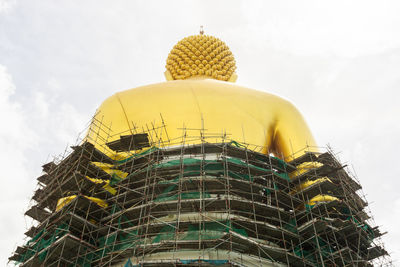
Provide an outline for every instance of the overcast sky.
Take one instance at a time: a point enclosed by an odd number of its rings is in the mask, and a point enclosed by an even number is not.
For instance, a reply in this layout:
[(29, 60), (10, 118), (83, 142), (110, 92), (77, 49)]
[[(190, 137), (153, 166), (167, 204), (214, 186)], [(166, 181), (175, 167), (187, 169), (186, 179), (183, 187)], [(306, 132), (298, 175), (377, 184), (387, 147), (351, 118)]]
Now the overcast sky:
[(340, 159), (353, 167), (364, 189), (377, 225), (389, 232), (384, 239), (387, 249), (400, 265), (400, 166), (399, 162), (400, 112), (400, 2), (379, 0), (309, 1), (233, 1), (165, 1), (100, 1), (0, 0), (0, 158), (2, 189), (0, 196), (0, 261), (5, 262), (17, 245), (23, 244), (23, 233), (29, 225), (29, 220), (23, 216), (36, 185), (36, 179), (41, 173), (41, 165), (62, 152), (68, 144), (73, 144), (101, 102), (107, 97), (118, 91), (152, 83), (164, 81), (165, 60), (171, 47), (183, 37), (199, 33), (199, 25), (204, 25), (205, 32), (224, 40), (234, 53), (237, 63), (238, 84), (280, 95), (291, 100), (303, 114), (321, 147), (329, 144), (339, 155)]

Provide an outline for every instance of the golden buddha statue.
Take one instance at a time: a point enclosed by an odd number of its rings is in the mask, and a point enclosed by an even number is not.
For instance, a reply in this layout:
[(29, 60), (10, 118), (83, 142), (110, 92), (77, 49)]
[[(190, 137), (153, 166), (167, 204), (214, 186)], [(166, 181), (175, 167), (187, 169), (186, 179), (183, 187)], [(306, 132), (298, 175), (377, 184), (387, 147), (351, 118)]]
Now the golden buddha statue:
[[(152, 124), (160, 125), (160, 120), (165, 121), (165, 126), (168, 136), (164, 134), (161, 139), (177, 140), (181, 138), (183, 129), (204, 129), (209, 133), (222, 136), (225, 132), (230, 140), (252, 145), (259, 151), (266, 154), (271, 153), (288, 161), (292, 159), (292, 154), (305, 151), (306, 147), (311, 148), (316, 145), (311, 133), (301, 114), (290, 102), (272, 94), (243, 87), (234, 84), (237, 76), (235, 72), (236, 68), (234, 57), (226, 44), (217, 38), (201, 34), (184, 38), (174, 46), (167, 59), (165, 75), (167, 82), (148, 85), (116, 93), (104, 101), (94, 118), (110, 128), (110, 133), (96, 130), (97, 125), (92, 125), (90, 133), (102, 136), (104, 140), (112, 141), (118, 139), (120, 134), (124, 132), (128, 134), (136, 129), (144, 129)], [(185, 144), (199, 143), (200, 139), (193, 139), (187, 138)]]

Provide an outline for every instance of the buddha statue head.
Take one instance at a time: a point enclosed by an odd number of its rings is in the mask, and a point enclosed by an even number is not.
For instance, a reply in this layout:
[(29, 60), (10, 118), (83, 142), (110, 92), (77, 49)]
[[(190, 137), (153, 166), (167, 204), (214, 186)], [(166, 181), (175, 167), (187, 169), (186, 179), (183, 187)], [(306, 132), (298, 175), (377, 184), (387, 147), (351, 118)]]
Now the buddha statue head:
[(237, 78), (235, 71), (236, 69), (236, 64), (232, 53), (226, 44), (218, 38), (203, 34), (201, 31), (200, 34), (187, 37), (179, 41), (173, 48), (169, 54), (167, 59), (165, 76), (168, 81), (173, 80), (183, 80), (198, 77), (210, 78), (223, 81), (235, 82)]

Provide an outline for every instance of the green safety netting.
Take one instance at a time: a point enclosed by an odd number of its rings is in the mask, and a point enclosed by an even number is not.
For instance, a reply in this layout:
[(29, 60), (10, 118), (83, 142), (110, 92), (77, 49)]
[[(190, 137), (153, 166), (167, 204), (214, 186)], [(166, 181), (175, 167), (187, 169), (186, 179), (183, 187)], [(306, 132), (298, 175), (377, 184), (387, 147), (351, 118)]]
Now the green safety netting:
[(210, 196), (210, 194), (205, 192), (204, 191), (202, 195), (200, 192), (184, 192), (186, 193), (182, 193), (169, 196), (165, 196), (159, 197), (154, 200), (156, 202), (163, 202), (167, 201), (178, 200), (179, 195), (181, 199), (192, 199), (209, 198)]
[(157, 202), (161, 202), (174, 200), (178, 200), (179, 195), (181, 199), (190, 199), (209, 198), (210, 196), (211, 195), (207, 192), (202, 192), (204, 193), (198, 192), (186, 192), (177, 194), (175, 193), (178, 186), (176, 184), (168, 187), (163, 191), (163, 193), (158, 196), (154, 201)]
[(370, 226), (368, 224), (360, 222), (352, 215), (352, 213), (348, 207), (345, 207), (341, 209), (341, 211), (342, 213), (347, 215), (349, 216), (345, 219), (347, 220), (355, 222), (354, 223), (368, 234), (368, 239), (371, 243), (375, 237), (374, 233)]
[(27, 245), (31, 244), (32, 243), (33, 243), (42, 236), (45, 231), (45, 229), (43, 229), (31, 239), (27, 242)]
[(319, 266), (321, 265), (317, 264), (316, 260), (315, 256), (316, 257), (315, 253), (310, 252), (309, 250), (303, 249), (301, 249), (303, 248), (299, 245), (294, 248), (293, 252), (296, 256), (304, 258), (313, 263), (314, 266)]
[(48, 251), (41, 251), (48, 247), (52, 244), (57, 240), (65, 235), (68, 231), (68, 225), (64, 223), (59, 225), (55, 228), (53, 233), (49, 235), (44, 229), (37, 234), (25, 244), (27, 248), (26, 252), (20, 255), (18, 262), (23, 262), (27, 260), (36, 254), (38, 255), (39, 260), (43, 261), (46, 257)]
[[(100, 249), (93, 253), (87, 253), (87, 257), (79, 259), (79, 263), (83, 266), (91, 266), (87, 265), (90, 261), (101, 258), (110, 253), (117, 251), (122, 251), (126, 249), (133, 248), (138, 245), (143, 243), (144, 241), (139, 239), (138, 236), (137, 230), (133, 230), (129, 231), (125, 230), (120, 230), (103, 237), (100, 237), (98, 245)], [(221, 221), (219, 222), (209, 222), (198, 224), (189, 225), (187, 230), (184, 234), (180, 233), (179, 240), (211, 240), (220, 238), (231, 230), (242, 235), (248, 237), (247, 232), (243, 229), (233, 227), (230, 221)], [(175, 240), (176, 234), (176, 228), (172, 225), (166, 225), (161, 229), (159, 233), (152, 241), (152, 243), (159, 243), (166, 240), (169, 241)]]
[[(330, 257), (334, 252), (335, 254), (335, 249), (330, 246), (326, 241), (319, 237), (314, 237), (311, 241), (317, 249), (319, 246), (319, 253), (325, 258)], [(300, 244), (294, 248), (294, 254), (298, 256), (303, 257), (312, 262), (316, 265), (315, 257), (317, 256), (306, 250), (301, 249)], [(350, 216), (345, 219), (350, 220), (356, 223), (358, 227), (359, 227), (368, 233), (368, 238), (371, 242), (374, 237), (374, 234), (371, 228), (367, 224), (363, 224), (358, 221), (354, 216)], [(297, 233), (296, 220), (292, 219), (282, 227), (292, 232)]]
[(298, 256), (306, 259), (313, 263), (314, 266), (324, 266), (320, 264), (319, 264), (317, 260), (318, 259), (319, 260), (320, 255), (325, 259), (331, 257), (332, 255), (335, 251), (330, 245), (321, 238), (319, 237), (315, 237), (311, 239), (311, 243), (314, 244), (315, 248), (312, 253), (310, 250), (304, 249), (299, 245), (294, 248), (293, 253)]
[(374, 238), (375, 238), (373, 230), (371, 229), (369, 225), (365, 224), (364, 224), (360, 222), (353, 216), (350, 216), (345, 219), (351, 221), (352, 221), (360, 228), (367, 233), (368, 237), (368, 239), (371, 243)]
[(273, 192), (275, 191), (279, 191), (279, 189), (278, 185), (274, 182), (273, 183), (273, 188), (263, 188), (264, 195), (269, 195)]
[[(117, 225), (117, 229), (121, 229), (126, 228), (133, 227), (134, 225), (127, 216), (122, 213), (117, 217), (113, 220), (116, 220)], [(110, 213), (113, 214), (114, 214), (117, 212), (123, 211), (123, 210), (119, 205), (115, 204), (114, 203), (111, 207)], [(115, 224), (115, 221), (114, 222)]]
[[(134, 226), (132, 222), (123, 214), (121, 214), (115, 218), (114, 224), (117, 229), (112, 233), (98, 238), (98, 250), (90, 255), (93, 259), (98, 259), (106, 255), (111, 252), (124, 250), (129, 248), (133, 248), (141, 243), (138, 237), (138, 233), (136, 229), (130, 231), (129, 228)], [(124, 210), (116, 204), (112, 204), (110, 211), (113, 214)]]
[(284, 229), (285, 229), (293, 233), (298, 233), (296, 221), (297, 220), (293, 218), (291, 219), (286, 223), (284, 223), (283, 228)]
[(217, 266), (227, 264), (228, 262), (228, 260), (215, 260), (197, 259), (192, 259), (190, 260), (180, 260), (180, 263), (185, 264), (192, 264), (201, 263), (205, 263)]
[[(171, 180), (163, 180), (156, 183), (158, 184), (176, 184), (179, 182), (179, 178), (190, 179), (190, 177), (200, 175), (200, 172), (190, 172), (190, 176), (189, 177), (188, 173), (184, 173), (184, 176), (180, 175)], [(243, 174), (235, 171), (228, 170), (227, 175), (229, 177), (241, 180), (251, 181), (252, 182), (254, 178), (253, 176), (247, 174)], [(211, 170), (207, 170), (203, 172), (204, 175), (208, 175), (209, 177), (208, 178), (212, 177), (218, 179), (222, 178), (223, 172), (223, 170), (217, 170), (213, 171)], [(273, 190), (279, 190), (279, 188), (277, 184), (273, 182)], [(269, 191), (271, 189), (266, 189), (266, 191)], [(271, 193), (267, 192), (267, 194)]]
[(140, 243), (140, 239), (139, 241), (138, 236), (137, 230), (131, 230), (129, 231), (125, 230), (123, 231), (117, 231), (108, 235), (104, 237), (99, 238), (99, 246), (101, 249), (97, 253), (98, 256), (102, 257), (108, 253), (111, 252), (124, 250), (130, 248), (132, 248), (136, 246)]
[[(180, 175), (175, 178), (171, 180), (167, 180), (159, 181), (158, 184), (175, 184), (179, 182), (179, 178), (185, 178), (190, 179), (190, 177), (194, 176), (198, 176), (201, 174), (200, 171), (191, 171), (189, 172), (184, 172), (183, 175)], [(228, 170), (226, 175), (232, 178), (243, 180), (252, 181), (253, 181), (253, 176), (245, 174), (242, 174), (234, 171)], [(205, 175), (210, 176), (207, 178), (213, 177), (217, 179), (222, 178), (224, 174), (223, 169), (219, 169), (221, 170), (206, 170), (202, 172)]]
[(138, 245), (142, 244), (142, 242), (138, 237), (137, 230), (119, 230), (105, 236), (98, 238), (98, 249), (95, 251), (87, 252), (85, 256), (78, 259), (79, 266), (90, 267), (92, 262), (95, 260), (100, 259), (111, 253), (118, 251), (123, 251), (130, 248), (134, 248)]
[[(252, 181), (253, 177), (249, 174), (244, 174), (229, 170), (226, 172), (223, 161), (186, 158), (182, 160), (172, 160), (164, 163), (154, 164), (148, 167), (145, 171), (156, 169), (168, 168), (169, 167), (183, 166), (183, 176), (194, 176), (202, 174), (213, 176), (218, 176), (227, 175), (233, 178)], [(233, 163), (240, 166), (255, 170), (272, 173), (285, 180), (290, 181), (289, 175), (285, 172), (280, 172), (246, 163), (240, 159), (232, 158), (228, 158), (225, 160), (229, 163)], [(161, 149), (157, 147), (152, 147), (149, 149), (133, 155), (123, 160), (117, 161), (117, 165), (122, 164), (134, 158), (140, 157), (151, 153)], [(110, 186), (114, 186), (124, 179), (115, 174), (113, 174), (110, 181)], [(278, 167), (285, 171), (286, 168), (286, 163), (281, 159), (273, 157), (278, 163)], [(247, 147), (235, 141), (231, 141), (230, 144), (238, 147), (245, 148)], [(183, 198), (195, 198), (194, 194), (180, 196)], [(127, 178), (133, 177), (136, 173), (131, 173)], [(178, 197), (171, 197), (171, 200), (176, 199)]]
[[(209, 265), (213, 265), (217, 266), (227, 264), (228, 262), (228, 260), (216, 260), (198, 259), (181, 260), (183, 259), (179, 260), (179, 263), (184, 264), (196, 264), (206, 263)], [(127, 259), (129, 260), (125, 263), (124, 267), (138, 267), (142, 266), (140, 264), (134, 265), (132, 263), (130, 259)]]
[[(286, 169), (287, 163), (283, 160), (279, 158), (273, 156), (269, 156), (274, 159), (278, 162), (278, 167), (283, 170), (285, 171)], [(232, 140), (229, 144), (233, 145), (240, 148), (247, 148), (246, 146), (237, 142)]]
[[(183, 174), (182, 174), (171, 180), (164, 181), (159, 181), (158, 184), (172, 184), (158, 197), (154, 201), (159, 202), (173, 200), (177, 200), (179, 196), (183, 199), (192, 199), (201, 197), (206, 198), (210, 196), (207, 192), (203, 192), (202, 196), (200, 192), (193, 192), (181, 193), (180, 195), (171, 193), (173, 191), (177, 188), (177, 184), (180, 178), (183, 179), (189, 179), (188, 181), (192, 182), (188, 177), (200, 175), (201, 173), (212, 177), (219, 178), (224, 175), (224, 166), (223, 162), (212, 160), (206, 160), (187, 158), (188, 159), (177, 160), (173, 160), (163, 163), (154, 165), (153, 168), (163, 168), (181, 165), (183, 165)], [(249, 174), (244, 174), (229, 170), (227, 173), (230, 178), (251, 181), (253, 181), (253, 177)], [(253, 165), (249, 165), (253, 168), (260, 169), (264, 171), (270, 171), (285, 179), (290, 179), (286, 174), (279, 174), (273, 171), (273, 170), (261, 168)], [(238, 159), (226, 159), (230, 162), (244, 166), (247, 166), (247, 164)], [(272, 190), (280, 190), (275, 182), (272, 189), (265, 188), (264, 190), (266, 195), (270, 194)]]
[(122, 178), (115, 173), (112, 173), (111, 178), (109, 184), (109, 186), (112, 186), (118, 183), (122, 180), (124, 179)]
[[(173, 191), (177, 189), (177, 184), (179, 181), (179, 179), (188, 179), (189, 183), (193, 181), (189, 178), (192, 176), (196, 176), (202, 173), (211, 177), (220, 178), (224, 173), (224, 167), (222, 162), (210, 160), (202, 161), (204, 160), (195, 159), (187, 158), (189, 159), (167, 161), (168, 162), (157, 165), (156, 168), (175, 166), (182, 164), (184, 165), (184, 169), (182, 174), (171, 180), (167, 180), (159, 181), (158, 184), (172, 184), (164, 190), (162, 194), (155, 199), (156, 202), (166, 201), (173, 200), (178, 200), (179, 195), (173, 192)], [(229, 177), (242, 180), (253, 181), (253, 177), (249, 174), (244, 174), (229, 170), (227, 173)], [(181, 199), (192, 199), (201, 197), (201, 192), (189, 192), (187, 193), (181, 193), (180, 195)], [(271, 193), (271, 190), (280, 190), (275, 182), (273, 185), (273, 189), (264, 188), (265, 194), (268, 195)], [(235, 159), (230, 159), (228, 160), (237, 164), (245, 164), (241, 160)], [(206, 198), (210, 196), (207, 192), (203, 192), (202, 198)], [(201, 165), (204, 161), (205, 163), (201, 171)], [(269, 170), (255, 166), (255, 168), (259, 168), (265, 170)]]
[[(183, 159), (183, 161), (179, 160), (172, 160), (165, 163), (157, 164), (147, 167), (150, 169), (154, 169), (178, 166), (182, 164), (184, 167), (184, 171), (183, 169), (185, 175), (200, 175), (199, 171), (209, 172), (205, 174), (214, 175), (212, 174), (223, 175), (224, 168), (223, 162), (219, 161), (211, 160), (187, 159)], [(260, 167), (250, 164), (245, 163), (241, 160), (234, 158), (229, 158), (225, 160), (229, 161), (228, 162), (237, 164), (248, 168), (266, 172), (271, 172), (283, 179), (290, 181), (289, 175), (285, 172), (278, 172), (273, 170)], [(160, 150), (159, 147), (154, 146), (139, 153), (137, 153), (125, 159), (116, 162), (117, 165), (120, 165), (132, 159), (144, 156), (153, 152)], [(253, 179), (250, 174), (240, 174), (232, 171), (228, 171), (228, 175), (234, 178), (249, 180)], [(124, 179), (115, 174), (113, 174), (109, 185), (112, 187)], [(276, 157), (272, 157), (278, 162), (278, 168), (282, 169), (283, 171), (286, 170), (286, 162)], [(236, 141), (232, 140), (228, 144), (241, 148), (246, 148), (246, 146)], [(206, 165), (201, 169), (201, 164)], [(134, 173), (130, 174), (134, 176)], [(217, 172), (220, 171), (221, 173)]]
[(320, 252), (323, 257), (326, 258), (331, 256), (335, 251), (329, 244), (320, 237), (315, 237), (312, 239), (312, 243), (318, 248), (319, 247)]
[(129, 260), (125, 263), (124, 267), (133, 267), (138, 265), (133, 265), (130, 259), (127, 259)]
[(90, 267), (92, 266), (92, 262), (95, 258), (95, 254), (91, 252), (87, 252), (87, 254), (85, 256), (79, 257), (76, 264), (71, 264), (70, 267), (80, 266), (83, 267)]
[[(323, 266), (319, 264), (317, 264), (317, 259), (319, 259), (319, 253), (324, 259), (332, 256), (332, 255), (335, 251), (330, 245), (321, 238), (319, 237), (315, 237), (311, 239), (311, 243), (314, 244), (315, 248), (312, 253), (310, 250), (302, 248), (301, 245), (297, 245), (294, 249), (293, 252), (295, 255), (306, 259), (314, 264), (314, 266)], [(319, 248), (319, 251), (315, 250)]]
[[(115, 161), (117, 164), (121, 164), (125, 163), (131, 159), (141, 157), (156, 151), (160, 150), (160, 148), (155, 146), (141, 152), (133, 154), (133, 155), (125, 159), (121, 160)], [(278, 162), (278, 167), (285, 171), (287, 164), (284, 160), (283, 160), (273, 156), (270, 157), (274, 159)], [(248, 147), (236, 141), (233, 140), (228, 143), (229, 144), (235, 146), (239, 148), (246, 148)]]
[(152, 243), (158, 243), (162, 241), (171, 241), (176, 239), (181, 240), (210, 240), (218, 239), (222, 237), (231, 230), (243, 236), (248, 237), (247, 233), (244, 229), (238, 228), (233, 227), (230, 221), (219, 221), (217, 222), (206, 222), (194, 224), (189, 225), (187, 231), (184, 231), (184, 233), (179, 233), (179, 236), (176, 236), (176, 227), (172, 225), (167, 225), (162, 228), (159, 233), (152, 241)]
[(176, 231), (174, 226), (170, 225), (166, 225), (161, 229), (159, 234), (152, 240), (152, 243), (158, 243), (165, 240), (174, 240), (175, 238), (175, 233)]
[(278, 162), (278, 166), (281, 170), (286, 171), (287, 165), (287, 163), (283, 160), (279, 158), (272, 156), (270, 157), (274, 159)]
[[(170, 167), (183, 166), (183, 176), (193, 176), (202, 174), (218, 176), (221, 176), (225, 174), (226, 169), (223, 161), (211, 160), (207, 160), (187, 158), (180, 160), (173, 160), (162, 163), (151, 165), (144, 171), (148, 171), (152, 169), (161, 169)], [(260, 167), (250, 164), (248, 164), (238, 159), (230, 158), (226, 160), (227, 162), (242, 166), (250, 169), (257, 170), (269, 173), (272, 173), (285, 180), (290, 181), (290, 179), (287, 173), (279, 173), (273, 170)], [(249, 174), (243, 174), (229, 170), (228, 170), (227, 174), (233, 178), (248, 180), (252, 180), (254, 178)], [(126, 179), (128, 179), (137, 173), (133, 173), (128, 175)]]
[(125, 163), (130, 160), (134, 158), (136, 158), (149, 154), (158, 150), (159, 150), (159, 148), (154, 146), (155, 147), (151, 147), (151, 148), (146, 150), (139, 153), (134, 154), (131, 156), (125, 159), (116, 161), (117, 164), (119, 165)]

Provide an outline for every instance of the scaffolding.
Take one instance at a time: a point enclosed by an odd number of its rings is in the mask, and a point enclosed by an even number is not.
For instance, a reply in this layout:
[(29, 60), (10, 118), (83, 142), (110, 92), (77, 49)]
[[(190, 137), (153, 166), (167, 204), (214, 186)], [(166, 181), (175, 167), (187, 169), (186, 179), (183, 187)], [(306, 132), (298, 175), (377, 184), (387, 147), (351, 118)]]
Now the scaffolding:
[[(263, 149), (229, 139), (229, 133), (209, 134), (203, 129), (182, 129), (182, 137), (169, 139), (164, 123), (158, 127), (152, 126), (140, 131), (134, 128), (124, 133), (111, 134), (111, 128), (95, 120), (96, 127), (89, 129), (88, 137), (81, 141), (62, 157), (43, 165), (43, 174), (38, 179), (38, 187), (32, 198), (34, 203), (25, 213), (38, 222), (25, 233), (29, 240), (23, 245), (18, 247), (9, 259), (23, 266), (237, 266), (392, 266), (390, 258), (379, 238), (384, 234), (374, 225), (370, 215), (366, 210), (367, 204), (359, 183), (337, 159), (330, 149), (323, 153), (309, 152), (303, 153), (290, 162), (286, 162), (274, 156), (260, 153)], [(109, 156), (121, 152), (125, 157), (117, 159)]]

